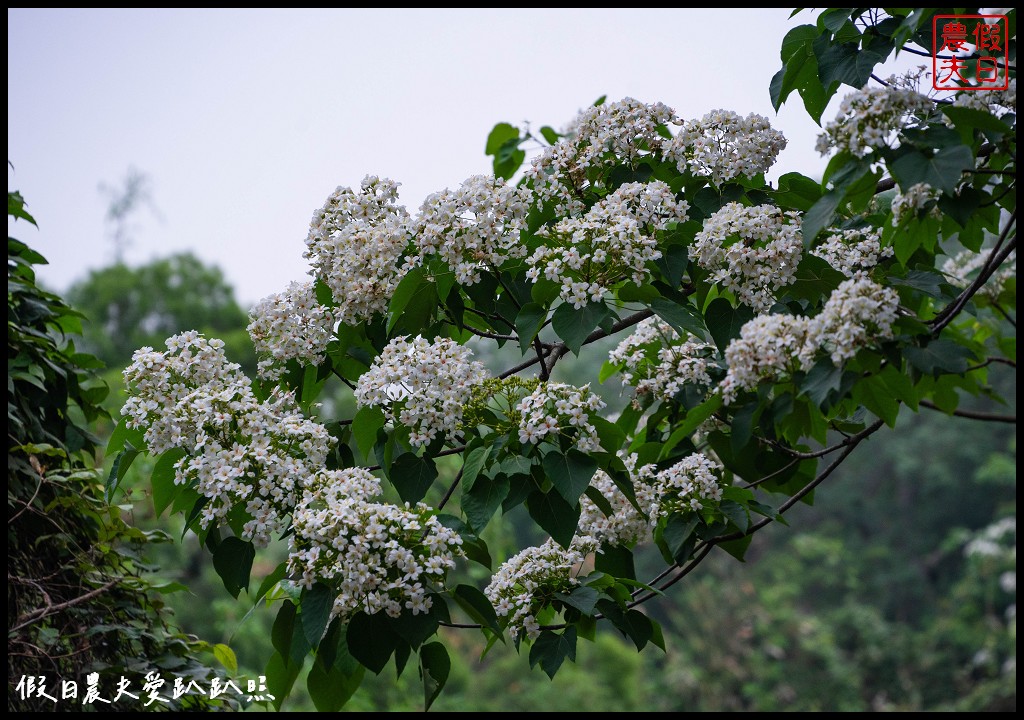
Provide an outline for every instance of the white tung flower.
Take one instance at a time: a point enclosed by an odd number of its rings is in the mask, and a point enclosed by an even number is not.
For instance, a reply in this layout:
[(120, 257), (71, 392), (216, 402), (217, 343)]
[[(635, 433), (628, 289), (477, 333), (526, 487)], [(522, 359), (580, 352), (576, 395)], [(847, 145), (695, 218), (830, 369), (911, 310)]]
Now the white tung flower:
[(261, 377), (273, 379), (280, 376), (284, 365), (289, 359), (296, 359), (316, 364), (322, 363), (327, 345), (333, 337), (334, 319), (330, 309), (318, 303), (315, 294), (313, 281), (291, 283), (285, 292), (269, 296), (260, 301), (250, 312), (250, 322), (247, 328), (257, 353), (261, 357), (258, 370)]
[(705, 221), (704, 228), (697, 233), (691, 250), (694, 261), (703, 268), (712, 272), (712, 280), (720, 283), (733, 292), (740, 302), (757, 310), (766, 311), (774, 304), (774, 293), (795, 281), (795, 272), (802, 256), (802, 242), (799, 213), (783, 211), (772, 205), (747, 207), (733, 201), (724, 206)]
[(403, 337), (393, 340), (374, 361), (370, 369), (360, 377), (355, 390), (358, 406), (380, 406), (391, 421), (411, 428), (410, 442), (414, 447), (427, 444), (441, 433), (451, 440), (461, 420), (463, 410), (469, 400), (474, 386), (483, 382), (488, 376), (481, 362), (470, 360), (473, 351), (449, 339), (441, 338), (432, 343), (418, 335), (412, 342)]
[(892, 257), (893, 247), (881, 247), (880, 234), (872, 229), (850, 229), (832, 233), (821, 243), (811, 250), (811, 254), (822, 258), (838, 271), (850, 277), (859, 272), (874, 267), (882, 257)]
[(575, 437), (575, 447), (584, 452), (601, 449), (595, 426), (590, 421), (590, 414), (605, 407), (605, 403), (589, 389), (589, 385), (578, 387), (558, 382), (547, 382), (541, 384), (531, 393), (520, 400), (516, 407), (519, 417), (519, 438), (522, 443), (539, 443), (548, 436), (569, 435)]
[(714, 347), (692, 336), (682, 337), (670, 326), (662, 320), (652, 317), (639, 323), (632, 334), (621, 342), (609, 355), (610, 362), (624, 366), (621, 376), (624, 385), (634, 387), (637, 395), (651, 394), (661, 400), (673, 400), (686, 384), (708, 388), (713, 383), (709, 371), (714, 367), (713, 358), (716, 352)]
[(895, 135), (914, 121), (925, 118), (933, 110), (933, 103), (929, 98), (913, 90), (899, 87), (866, 87), (844, 97), (835, 120), (827, 124), (818, 139), (816, 148), (823, 156), (833, 149), (846, 150), (857, 157), (864, 157), (871, 149), (891, 146)]
[(709, 177), (717, 185), (738, 177), (752, 177), (765, 172), (773, 165), (779, 153), (785, 148), (787, 143), (782, 133), (772, 128), (767, 118), (753, 113), (744, 118), (732, 111), (714, 110), (699, 120), (686, 121), (678, 135), (669, 143), (665, 151), (666, 158), (675, 161), (681, 173), (687, 170), (696, 175)]

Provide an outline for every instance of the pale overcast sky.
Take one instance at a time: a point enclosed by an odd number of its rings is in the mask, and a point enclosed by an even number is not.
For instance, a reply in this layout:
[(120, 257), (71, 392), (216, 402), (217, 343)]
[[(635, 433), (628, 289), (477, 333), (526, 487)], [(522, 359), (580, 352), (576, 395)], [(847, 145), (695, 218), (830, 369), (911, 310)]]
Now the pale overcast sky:
[(414, 212), (426, 195), (491, 168), (482, 148), (495, 122), (561, 126), (601, 95), (664, 102), (688, 119), (717, 108), (765, 114), (791, 141), (772, 175), (794, 170), (816, 175), (824, 165), (813, 149), (816, 130), (795, 93), (777, 117), (769, 101), (768, 84), (778, 68), (781, 39), (792, 26), (814, 21), (808, 12), (789, 20), (789, 10), (8, 10), (8, 188), (22, 191), (41, 229), (20, 223), (11, 231), (49, 257), (40, 279), (60, 291), (91, 268), (109, 264), (114, 257), (99, 184), (117, 185), (132, 166), (148, 175), (159, 219), (143, 208), (126, 258), (131, 265), (186, 249), (222, 267), (244, 306), (305, 276), (304, 240), (312, 213), (337, 185), (357, 185), (366, 174), (388, 176), (402, 183), (402, 201)]

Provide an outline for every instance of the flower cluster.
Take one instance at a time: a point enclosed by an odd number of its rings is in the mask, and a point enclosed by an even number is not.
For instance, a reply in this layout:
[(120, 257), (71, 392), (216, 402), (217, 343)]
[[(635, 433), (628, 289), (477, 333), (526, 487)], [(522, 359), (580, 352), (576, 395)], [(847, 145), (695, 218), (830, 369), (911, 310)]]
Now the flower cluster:
[(605, 407), (605, 403), (589, 389), (589, 385), (578, 387), (563, 383), (548, 382), (541, 384), (532, 392), (521, 399), (515, 407), (519, 414), (519, 442), (537, 444), (546, 438), (551, 439), (559, 435), (575, 438), (575, 447), (584, 452), (601, 449), (595, 426), (590, 421), (590, 414)]
[(941, 194), (939, 190), (931, 187), (928, 183), (919, 183), (912, 186), (905, 192), (897, 192), (891, 201), (892, 225), (896, 228), (909, 218), (917, 216), (920, 211), (928, 207), (931, 217), (941, 218), (941, 212), (938, 208), (936, 202)]
[(584, 307), (588, 302), (600, 300), (612, 285), (629, 277), (638, 286), (651, 276), (645, 264), (661, 257), (655, 233), (667, 228), (669, 221), (685, 222), (688, 206), (685, 201), (677, 201), (668, 185), (660, 181), (648, 183), (628, 183), (621, 186), (593, 206), (583, 217), (565, 217), (552, 227), (541, 229), (537, 235), (548, 239), (548, 243), (539, 247), (529, 259), (528, 278), (535, 282), (541, 277), (561, 284), (560, 297), (577, 309)]
[(392, 340), (374, 361), (370, 369), (359, 378), (355, 391), (358, 406), (380, 406), (390, 420), (411, 429), (410, 442), (414, 447), (427, 444), (441, 434), (451, 440), (458, 427), (464, 407), (470, 399), (473, 387), (487, 379), (486, 371), (480, 362), (470, 360), (472, 351), (450, 339), (441, 338), (432, 343), (419, 336), (410, 341), (403, 336)]
[(703, 268), (712, 272), (712, 280), (721, 283), (735, 294), (740, 302), (761, 311), (767, 311), (774, 303), (774, 293), (795, 281), (795, 272), (802, 256), (802, 242), (799, 213), (782, 211), (773, 205), (747, 207), (732, 201), (707, 219), (702, 230), (697, 233), (691, 250), (693, 259)]
[(345, 618), (361, 610), (368, 614), (384, 611), (391, 617), (398, 617), (405, 608), (416, 614), (428, 612), (433, 604), (429, 593), (434, 583), (440, 584), (461, 554), (461, 536), (439, 522), (432, 511), (424, 504), (402, 507), (370, 500), (381, 492), (380, 482), (365, 469), (352, 468), (338, 471), (320, 471), (310, 479), (294, 515), (294, 536), (288, 562), (288, 570), (308, 588), (318, 579), (328, 584), (337, 592), (331, 614)]
[(323, 280), (331, 290), (337, 306), (335, 312), (338, 320), (345, 324), (355, 324), (385, 310), (403, 273), (403, 257), (410, 244), (409, 217), (404, 207), (397, 205), (398, 183), (373, 176), (366, 176), (359, 191), (340, 186), (314, 215), (306, 242), (307, 248), (305, 255), (311, 262), (313, 275)]
[(868, 346), (877, 340), (892, 337), (892, 323), (896, 320), (900, 297), (894, 290), (881, 286), (865, 275), (858, 275), (843, 282), (833, 291), (820, 313), (808, 322), (807, 342), (814, 348), (828, 351), (834, 364), (838, 367), (846, 360), (853, 357), (860, 348)]
[(848, 151), (856, 157), (863, 157), (874, 148), (888, 147), (897, 133), (908, 125), (912, 118), (926, 116), (932, 110), (933, 104), (929, 98), (909, 88), (893, 87), (867, 87), (846, 96), (842, 101), (836, 119), (825, 126), (825, 132), (818, 137), (816, 148), (823, 156), (832, 149)]
[(897, 316), (899, 297), (895, 291), (879, 285), (862, 272), (841, 283), (831, 294), (819, 314), (811, 318), (786, 315), (758, 315), (741, 328), (740, 337), (731, 342), (724, 352), (729, 371), (720, 386), (725, 403), (731, 402), (741, 390), (754, 388), (762, 379), (779, 377), (797, 370), (806, 370), (811, 367), (818, 352), (822, 350), (828, 352), (834, 364), (839, 367), (859, 350), (881, 339), (892, 337), (892, 324)]
[(260, 301), (250, 312), (250, 323), (247, 328), (257, 353), (261, 357), (258, 368), (259, 376), (266, 379), (276, 379), (283, 371), (284, 364), (291, 358), (318, 364), (323, 361), (326, 347), (333, 337), (334, 319), (331, 310), (319, 304), (315, 296), (314, 282), (292, 282), (285, 292), (269, 296)]
[(704, 503), (718, 503), (722, 496), (722, 489), (719, 483), (720, 465), (703, 453), (696, 453), (688, 456), (670, 467), (658, 472), (654, 479), (655, 497), (651, 513), (652, 519), (678, 513), (683, 514), (700, 511), (705, 507)]
[(728, 365), (728, 373), (719, 386), (724, 400), (728, 405), (743, 389), (753, 389), (764, 378), (774, 378), (797, 369), (807, 369), (812, 365), (815, 348), (808, 343), (806, 318), (781, 314), (756, 316), (742, 326), (739, 337), (731, 341), (725, 350), (725, 359)]
[(541, 631), (536, 616), (551, 600), (556, 593), (568, 593), (580, 584), (577, 577), (587, 554), (597, 548), (594, 539), (577, 536), (572, 541), (568, 549), (562, 547), (549, 538), (542, 546), (528, 547), (502, 564), (495, 573), (484, 592), (499, 617), (506, 617), (509, 630), (513, 637), (518, 637), (524, 631), (530, 640), (536, 639)]
[(455, 273), (457, 283), (469, 285), (479, 282), (481, 267), (497, 267), (507, 259), (523, 257), (527, 250), (520, 242), (519, 234), (529, 207), (530, 197), (528, 190), (510, 185), (492, 176), (479, 175), (468, 178), (456, 192), (445, 190), (427, 197), (411, 228), (420, 254), (414, 262), (421, 263), (430, 255), (438, 255)]
[(600, 492), (612, 509), (612, 515), (607, 515), (585, 494), (580, 499), (581, 512), (577, 535), (591, 538), (601, 545), (620, 545), (627, 546), (650, 539), (652, 525), (651, 510), (657, 507), (657, 499), (654, 487), (655, 468), (652, 464), (636, 468), (637, 454), (628, 455), (622, 451), (617, 454), (623, 459), (630, 476), (637, 504), (645, 513), (640, 512), (619, 489), (609, 475), (601, 470), (597, 470), (589, 485)]
[(666, 157), (675, 161), (680, 172), (688, 170), (695, 175), (709, 177), (716, 186), (737, 177), (752, 177), (765, 172), (773, 165), (778, 155), (788, 144), (782, 133), (773, 129), (766, 117), (752, 113), (745, 118), (732, 111), (714, 110), (699, 120), (688, 120), (665, 150)]
[(880, 234), (872, 229), (848, 229), (831, 234), (821, 243), (811, 250), (811, 254), (822, 258), (838, 271), (850, 277), (861, 271), (874, 267), (882, 257), (892, 257), (893, 247), (881, 247)]
[(658, 130), (679, 122), (673, 110), (661, 103), (645, 104), (631, 98), (626, 98), (621, 101), (602, 104), (582, 111), (565, 132), (565, 136), (535, 159), (526, 173), (541, 201), (554, 202), (554, 210), (561, 215), (580, 214), (584, 208), (578, 194), (588, 185), (588, 169), (613, 166), (624, 162), (631, 165), (650, 152), (661, 151), (666, 140)]
[(958, 107), (965, 107), (991, 113), (1000, 116), (1008, 112), (1014, 112), (1016, 104), (1016, 79), (1012, 77), (1006, 90), (981, 92), (968, 90), (959, 92), (954, 100), (954, 105)]
[(285, 530), (286, 518), (298, 500), (302, 481), (324, 463), (332, 440), (324, 427), (303, 417), (290, 395), (277, 395), (259, 402), (238, 365), (225, 360), (222, 341), (205, 339), (193, 330), (167, 339), (165, 353), (142, 347), (123, 373), (131, 395), (121, 411), (131, 428), (144, 428), (148, 449), (155, 454), (177, 447), (188, 453), (175, 464), (175, 483), (191, 485), (208, 500), (202, 509), (201, 526), (223, 520), (235, 505), (243, 502), (250, 517), (241, 534), (258, 545), (266, 545), (274, 533)]
[(708, 370), (714, 366), (711, 357), (716, 352), (712, 346), (693, 337), (682, 337), (670, 326), (662, 320), (652, 317), (641, 322), (630, 336), (624, 339), (609, 355), (610, 362), (624, 367), (621, 377), (623, 384), (634, 387), (637, 395), (650, 394), (661, 400), (672, 400), (686, 383), (709, 387), (713, 382)]
[[(949, 277), (950, 283), (958, 287), (965, 288), (972, 284), (976, 279), (979, 271), (989, 258), (989, 253), (976, 253), (969, 250), (965, 250), (947, 259), (942, 266), (942, 272)], [(978, 290), (977, 294), (990, 300), (995, 301), (1003, 291), (1008, 280), (1016, 276), (1016, 255), (1015, 251), (1009, 254), (999, 269), (994, 272)]]

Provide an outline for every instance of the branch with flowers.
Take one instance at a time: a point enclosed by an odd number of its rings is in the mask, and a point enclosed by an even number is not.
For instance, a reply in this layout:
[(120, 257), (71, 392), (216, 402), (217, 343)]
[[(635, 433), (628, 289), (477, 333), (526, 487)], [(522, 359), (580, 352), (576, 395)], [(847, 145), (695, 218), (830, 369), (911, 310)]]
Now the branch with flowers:
[[(141, 349), (124, 375), (132, 393), (111, 447), (160, 455), (152, 480), (158, 510), (173, 506), (205, 541), (230, 592), (248, 589), (254, 549), (283, 537), (290, 555), (254, 595), (280, 604), (268, 674), (275, 695), (284, 698), (309, 652), (315, 656), (313, 672), (353, 691), (366, 668), (379, 673), (392, 657), (400, 670), (416, 652), (428, 707), (447, 679), (449, 660), (439, 627), (479, 629), (491, 643), (509, 637), (551, 676), (603, 620), (637, 644), (665, 646), (660, 627), (640, 608), (692, 572), (716, 547), (741, 559), (755, 534), (802, 500), (881, 427), (895, 428), (921, 407), (982, 421), (1016, 422), (1014, 417), (958, 409), (961, 396), (984, 393), (990, 365), (1015, 366), (1015, 92), (960, 92), (939, 102), (919, 89), (920, 76), (895, 77), (867, 88), (877, 62), (929, 28), (929, 15), (830, 10), (787, 34), (771, 96), (777, 106), (796, 90), (816, 120), (842, 83), (854, 87), (817, 142), (830, 161), (822, 182), (791, 172), (770, 185), (764, 177), (787, 142), (763, 117), (719, 110), (689, 121), (662, 103), (598, 101), (558, 133), (545, 125), (536, 137), (502, 122), (487, 139), (496, 172), (429, 196), (415, 215), (398, 204), (398, 182), (368, 175), (357, 188), (339, 187), (314, 215), (306, 241), (311, 278), (257, 304), (248, 328), (261, 358), (255, 383), (223, 355), (223, 344), (190, 331), (169, 339), (165, 350)], [(631, 394), (626, 409), (610, 416), (598, 389), (553, 380), (556, 366), (614, 336), (600, 379), (616, 376)], [(495, 567), (482, 535), (497, 516), (522, 506), (545, 539)], [(352, 387), (358, 412), (352, 418), (316, 419), (313, 402), (332, 376)], [(635, 575), (634, 552), (653, 543), (668, 567), (646, 583)], [(492, 577), (484, 586), (452, 581), (464, 562), (485, 566)], [(504, 370), (490, 371), (480, 358), (497, 357), (495, 346), (512, 358)], [(543, 146), (521, 173), (528, 140)], [(315, 701), (334, 708), (346, 698), (334, 692)], [(444, 456), (458, 456), (458, 469), (437, 465)], [(444, 493), (434, 508), (422, 501)]]

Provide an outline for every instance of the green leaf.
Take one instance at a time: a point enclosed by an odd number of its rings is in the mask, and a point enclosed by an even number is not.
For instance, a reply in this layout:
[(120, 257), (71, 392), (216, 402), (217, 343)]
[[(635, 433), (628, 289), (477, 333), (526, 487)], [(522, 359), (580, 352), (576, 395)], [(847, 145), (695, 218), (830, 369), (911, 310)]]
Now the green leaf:
[(803, 299), (815, 303), (826, 297), (842, 283), (846, 278), (842, 273), (836, 270), (825, 260), (814, 255), (806, 254), (801, 260), (796, 270), (794, 282), (783, 290), (787, 296), (797, 299)]
[(943, 339), (937, 339), (932, 341), (922, 348), (909, 346), (904, 349), (904, 354), (908, 362), (923, 373), (937, 376), (943, 373), (961, 373), (965, 371), (972, 354), (968, 349), (957, 343)]
[(575, 533), (581, 511), (579, 506), (568, 503), (557, 490), (546, 493), (535, 491), (528, 496), (526, 503), (530, 515), (539, 526), (543, 529), (561, 546), (568, 547)]
[(233, 536), (223, 539), (213, 552), (213, 565), (228, 591), (233, 597), (237, 598), (241, 590), (248, 587), (252, 565), (255, 555), (255, 549), (252, 543)]
[(834, 189), (822, 195), (805, 213), (802, 222), (801, 231), (805, 243), (812, 243), (822, 229), (831, 226), (835, 217), (835, 213), (842, 199), (842, 194)]
[[(438, 618), (431, 612), (414, 614), (406, 608), (399, 617), (394, 619), (393, 627), (396, 633), (413, 649), (419, 648), (425, 641), (436, 633), (439, 626)], [(439, 597), (434, 597), (434, 603), (444, 603)]]
[(234, 652), (228, 645), (221, 643), (216, 643), (213, 648), (213, 652), (214, 656), (227, 670), (233, 674), (238, 672), (238, 664), (236, 656)]
[(493, 479), (483, 476), (468, 487), (464, 483), (462, 495), (461, 505), (469, 526), (478, 532), (482, 531), (503, 501), (509, 495), (510, 481), (504, 474)]
[(287, 576), (287, 562), (281, 562), (261, 583), (254, 598), (254, 602), (258, 603), (278, 582)]
[(890, 169), (902, 188), (906, 189), (918, 183), (926, 183), (950, 195), (954, 194), (955, 190), (961, 179), (963, 172), (973, 167), (974, 157), (970, 149), (962, 144), (957, 146), (942, 148), (931, 157), (917, 151), (908, 152), (892, 163)]
[(187, 454), (183, 449), (173, 448), (164, 452), (156, 462), (151, 476), (152, 494), (156, 515), (160, 516), (184, 486), (175, 484), (175, 463)]
[(569, 504), (577, 505), (580, 497), (589, 485), (598, 466), (597, 461), (576, 449), (571, 449), (563, 455), (555, 451), (550, 452), (543, 458), (542, 465), (546, 474), (556, 489)]
[(554, 129), (549, 126), (541, 126), (540, 131), (543, 138), (550, 144), (555, 145), (559, 140), (559, 134)]
[(451, 662), (447, 651), (443, 644), (435, 642), (423, 646), (420, 650), (420, 664), (424, 690), (424, 696), (425, 710), (428, 710), (445, 685), (451, 669)]
[(319, 582), (303, 594), (300, 605), (300, 619), (305, 638), (311, 647), (317, 647), (327, 627), (336, 594), (325, 584)]
[(890, 427), (895, 427), (899, 408), (899, 403), (881, 378), (876, 375), (863, 379), (854, 386), (853, 395), (854, 400), (865, 407), (885, 422)]
[(634, 557), (632, 551), (625, 547), (619, 546), (602, 546), (594, 556), (595, 569), (618, 578), (636, 579), (636, 574), (634, 563)]
[(520, 133), (519, 129), (508, 123), (501, 122), (495, 125), (489, 134), (486, 143), (485, 150), (485, 154), (491, 156), (495, 156), (504, 145), (510, 140), (518, 140)]
[(567, 594), (563, 593), (556, 593), (556, 597), (566, 604), (578, 610), (585, 615), (590, 616), (594, 614), (595, 606), (599, 598), (599, 593), (595, 588), (584, 585), (574, 589), (571, 593)]
[(529, 659), (531, 668), (540, 663), (542, 670), (552, 679), (566, 658), (574, 662), (576, 658), (577, 632), (575, 626), (570, 626), (560, 634), (547, 630), (543, 630), (532, 646)]
[(130, 444), (138, 449), (145, 448), (144, 432), (140, 429), (131, 429), (127, 428), (128, 417), (122, 417), (112, 433), (105, 450), (105, 455), (110, 456), (122, 450), (126, 444)]
[(674, 513), (667, 520), (662, 534), (669, 552), (674, 561), (678, 564), (682, 564), (688, 560), (694, 544), (694, 532), (699, 522), (698, 516), (692, 515), (685, 517)]
[(428, 457), (420, 457), (410, 453), (404, 453), (391, 466), (389, 478), (401, 497), (403, 501), (414, 504), (422, 500), (438, 475), (434, 460)]
[(121, 451), (115, 459), (105, 484), (104, 498), (107, 503), (111, 503), (113, 496), (116, 492), (121, 482), (131, 465), (140, 453), (140, 451), (134, 448), (130, 443), (126, 443), (126, 449)]
[(691, 334), (703, 339), (707, 330), (704, 322), (697, 313), (688, 306), (682, 305), (667, 299), (662, 298), (649, 302), (651, 309), (663, 320), (671, 326), (683, 337)]
[(719, 546), (739, 561), (744, 562), (745, 554), (752, 540), (753, 535), (747, 535), (736, 540), (727, 541), (719, 543)]
[(755, 316), (753, 310), (745, 306), (733, 308), (729, 301), (720, 297), (713, 300), (709, 305), (705, 313), (705, 320), (709, 331), (718, 349), (723, 353), (731, 340), (739, 337), (741, 328)]
[(485, 446), (478, 446), (471, 449), (465, 457), (462, 472), (462, 484), (464, 491), (472, 488), (473, 484), (480, 473), (488, 457), (489, 452), (489, 448)]
[(570, 304), (564, 303), (557, 308), (552, 316), (552, 326), (557, 335), (562, 339), (574, 354), (579, 355), (579, 351), (587, 337), (611, 312), (602, 300), (601, 302), (590, 302), (582, 308), (576, 310)]
[(471, 619), (496, 633), (501, 632), (495, 610), (485, 595), (474, 586), (463, 584), (459, 584), (452, 593), (453, 598)]
[(791, 172), (780, 177), (778, 183), (779, 189), (771, 195), (780, 207), (802, 211), (807, 211), (819, 200), (822, 194), (820, 184), (809, 178), (795, 172)]
[(363, 612), (358, 612), (350, 619), (346, 635), (346, 643), (351, 654), (357, 661), (378, 675), (382, 671), (402, 640), (392, 629), (390, 620), (384, 612), (368, 615)]
[(376, 406), (364, 406), (357, 411), (352, 421), (352, 432), (359, 449), (365, 457), (369, 458), (376, 443), (378, 431), (384, 426), (386, 419), (382, 409)]
[(534, 339), (540, 330), (547, 316), (547, 309), (534, 302), (529, 302), (522, 307), (515, 320), (516, 330), (522, 352), (526, 353), (531, 347)]
[(820, 359), (807, 374), (805, 379), (801, 382), (799, 394), (808, 396), (817, 407), (821, 408), (825, 407), (830, 395), (840, 389), (843, 376), (843, 370), (832, 363), (830, 359)]
[(1014, 129), (990, 113), (979, 109), (957, 106), (950, 104), (939, 106), (940, 111), (947, 116), (958, 129), (964, 128), (971, 132), (976, 129), (990, 132), (1001, 136), (1014, 134)]
[(387, 330), (389, 334), (420, 287), (425, 282), (423, 269), (419, 267), (414, 267), (406, 274), (398, 284), (392, 294), (387, 313)]
[(315, 662), (307, 676), (307, 689), (314, 704), (319, 712), (337, 712), (344, 706), (360, 686), (365, 674), (365, 668), (359, 665), (349, 672), (337, 662), (326, 667), (321, 662)]
[(266, 679), (268, 692), (275, 697), (272, 703), (278, 711), (289, 694), (300, 671), (301, 665), (289, 664), (280, 652), (275, 652), (267, 663), (264, 673)]

